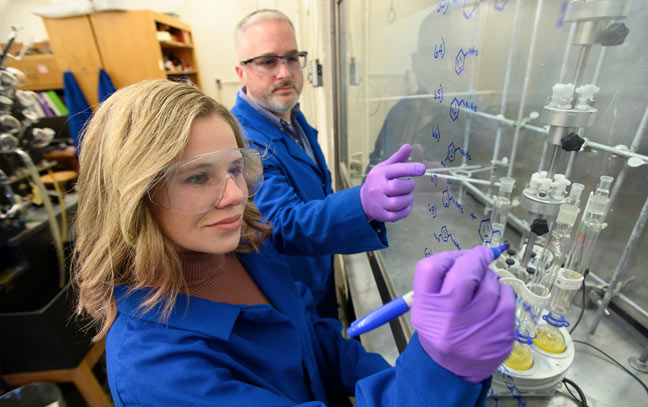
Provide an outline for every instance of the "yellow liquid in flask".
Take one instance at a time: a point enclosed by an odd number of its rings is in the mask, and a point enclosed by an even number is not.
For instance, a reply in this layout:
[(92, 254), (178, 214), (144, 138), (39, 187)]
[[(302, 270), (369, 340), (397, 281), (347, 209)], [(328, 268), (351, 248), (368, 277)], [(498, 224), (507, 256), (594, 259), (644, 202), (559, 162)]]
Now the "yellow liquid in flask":
[(548, 353), (559, 354), (564, 352), (566, 348), (564, 338), (558, 329), (549, 325), (539, 327), (536, 331), (537, 336), (533, 339), (533, 343), (540, 349)]
[(526, 344), (522, 344), (516, 341), (513, 348), (512, 352), (503, 364), (507, 367), (514, 370), (523, 371), (531, 369), (533, 365), (533, 360), (530, 347)]

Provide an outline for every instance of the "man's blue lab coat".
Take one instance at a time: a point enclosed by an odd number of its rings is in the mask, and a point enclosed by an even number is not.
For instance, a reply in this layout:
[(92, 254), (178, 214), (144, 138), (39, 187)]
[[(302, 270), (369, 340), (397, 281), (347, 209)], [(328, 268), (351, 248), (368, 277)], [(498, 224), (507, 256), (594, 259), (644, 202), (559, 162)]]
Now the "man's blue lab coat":
[(278, 252), (292, 255), (280, 259), (290, 265), (295, 279), (307, 285), (311, 290), (321, 316), (337, 317), (333, 279), (333, 254), (347, 254), (380, 249), (387, 247), (386, 229), (383, 223), (368, 222), (361, 206), (360, 186), (333, 193), (330, 174), (317, 139), (317, 131), (309, 125), (301, 111), (296, 117), (307, 136), (317, 161), (313, 162), (299, 145), (239, 96), (232, 111), (244, 129), (250, 145), (264, 152), (267, 148), (267, 156), (264, 160), (264, 183), (253, 201), (273, 226), (271, 239)]
[(108, 381), (116, 406), (309, 406), (349, 406), (347, 394), (355, 394), (357, 406), (483, 406), (491, 380), (474, 385), (443, 369), (427, 356), (415, 336), (398, 359), (395, 367), (390, 367), (379, 355), (367, 353), (357, 340), (342, 339), (340, 322), (332, 319), (322, 319), (317, 316), (309, 290), (285, 273), (285, 265), (263, 254), (239, 254), (239, 259), (271, 303), (249, 306), (218, 303), (195, 297), (178, 296), (175, 309), (166, 323), (159, 323), (159, 307), (144, 314), (137, 308), (146, 293), (140, 290), (125, 298), (126, 286), (117, 287), (118, 315), (107, 335), (106, 350)]

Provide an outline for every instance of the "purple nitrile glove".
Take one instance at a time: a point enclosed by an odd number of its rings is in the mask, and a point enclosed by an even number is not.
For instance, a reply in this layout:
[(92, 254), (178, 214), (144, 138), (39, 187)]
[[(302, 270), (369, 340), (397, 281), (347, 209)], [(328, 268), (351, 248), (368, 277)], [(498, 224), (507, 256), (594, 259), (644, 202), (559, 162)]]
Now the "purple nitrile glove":
[(499, 283), (499, 277), (487, 267), (494, 257), (492, 251), (483, 245), (469, 250), (445, 252), (439, 253), (419, 261), (416, 266), (414, 282), (414, 292), (411, 313), (411, 321), (418, 334), (422, 347), (431, 358), (446, 369), (472, 383), (478, 383), (490, 376), (511, 352), (513, 346), (515, 323), (515, 298), (511, 288)]
[(410, 213), (413, 207), (414, 198), (413, 194), (415, 183), (410, 179), (399, 179), (403, 177), (422, 176), (425, 172), (425, 165), (421, 163), (405, 163), (411, 152), (411, 145), (405, 144), (388, 159), (376, 165), (368, 174), (365, 181), (360, 190), (360, 197), (363, 210), (368, 219), (384, 222), (394, 222), (404, 218)]

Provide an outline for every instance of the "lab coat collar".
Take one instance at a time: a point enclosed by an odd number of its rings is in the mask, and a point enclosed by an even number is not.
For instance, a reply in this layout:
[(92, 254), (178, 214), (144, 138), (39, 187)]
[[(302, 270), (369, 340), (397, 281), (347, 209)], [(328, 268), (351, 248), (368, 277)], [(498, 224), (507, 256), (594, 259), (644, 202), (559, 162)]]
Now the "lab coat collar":
[[(118, 311), (134, 318), (189, 331), (194, 331), (224, 340), (228, 340), (239, 314), (245, 310), (252, 312), (256, 309), (267, 315), (268, 305), (263, 304), (250, 306), (219, 303), (196, 297), (179, 294), (176, 299), (175, 307), (166, 322), (161, 322), (161, 317), (163, 307), (160, 303), (148, 312), (144, 312), (138, 307), (145, 300), (149, 290), (143, 289), (128, 292), (130, 287), (123, 285), (115, 287)], [(274, 307), (290, 321), (294, 322), (301, 321), (305, 316), (299, 311), (303, 308), (293, 282), (288, 266), (259, 253), (238, 254), (241, 262)]]
[(260, 134), (268, 138), (265, 145), (257, 142), (261, 148), (272, 148), (271, 144), (276, 143), (283, 143), (291, 156), (306, 163), (315, 169), (318, 173), (323, 174), (321, 167), (324, 162), (324, 158), (315, 146), (317, 142), (317, 130), (313, 129), (307, 122), (303, 114), (300, 110), (296, 116), (296, 120), (302, 128), (313, 150), (317, 162), (316, 164), (300, 146), (266, 117), (255, 109), (238, 92), (236, 103), (232, 111), (243, 126), (243, 128), (256, 128)]

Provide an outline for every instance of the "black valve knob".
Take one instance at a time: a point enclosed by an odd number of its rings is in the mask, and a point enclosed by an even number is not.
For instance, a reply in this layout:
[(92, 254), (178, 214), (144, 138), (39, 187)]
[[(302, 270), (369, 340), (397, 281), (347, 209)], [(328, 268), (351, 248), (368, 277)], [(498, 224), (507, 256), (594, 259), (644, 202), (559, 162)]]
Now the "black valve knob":
[(598, 39), (602, 46), (614, 46), (622, 44), (630, 31), (624, 23), (613, 23), (599, 33)]
[(548, 224), (546, 220), (539, 218), (535, 218), (530, 228), (531, 232), (539, 236), (546, 234), (549, 230)]
[(526, 270), (526, 272), (530, 275), (536, 274), (535, 273), (536, 270), (533, 267), (527, 267)]
[(507, 265), (511, 266), (515, 264), (515, 260), (514, 260), (511, 258), (507, 258), (505, 261)]
[(514, 249), (510, 248), (508, 249), (507, 250), (507, 254), (511, 256), (513, 256), (517, 253), (516, 252)]
[(579, 151), (586, 140), (580, 137), (577, 133), (570, 133), (561, 138), (561, 145), (563, 150), (568, 151)]

